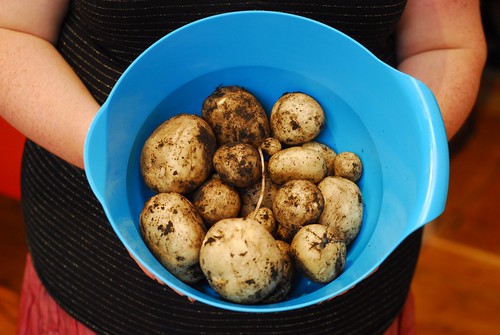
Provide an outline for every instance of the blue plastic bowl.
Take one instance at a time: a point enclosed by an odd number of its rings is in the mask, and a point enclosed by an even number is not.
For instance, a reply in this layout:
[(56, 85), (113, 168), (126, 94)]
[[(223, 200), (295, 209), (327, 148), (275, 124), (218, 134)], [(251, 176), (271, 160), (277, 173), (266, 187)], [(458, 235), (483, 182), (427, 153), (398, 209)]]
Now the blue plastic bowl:
[[(85, 165), (90, 184), (118, 236), (135, 258), (157, 277), (179, 292), (204, 303), (229, 310), (252, 312), (266, 312), (290, 310), (312, 305), (333, 297), (351, 288), (375, 270), (383, 261), (409, 234), (443, 213), (447, 194), (449, 171), (447, 139), (439, 109), (431, 91), (419, 81), (397, 71), (380, 61), (365, 48), (341, 32), (318, 22), (298, 16), (268, 11), (248, 11), (213, 16), (187, 25), (167, 35), (149, 48), (133, 62), (118, 81), (90, 128), (85, 146)], [(139, 159), (142, 145), (153, 130), (162, 122), (175, 114), (184, 113), (200, 114), (202, 101), (219, 85), (240, 85), (253, 92), (267, 110), (284, 92), (301, 91), (314, 96), (325, 109), (327, 125), (320, 135), (320, 140), (338, 151), (352, 151), (358, 154), (364, 163), (364, 174), (359, 183), (365, 202), (364, 223), (359, 235), (349, 250), (344, 271), (337, 279), (326, 285), (314, 284), (303, 278), (297, 282), (289, 299), (279, 303), (260, 305), (243, 305), (224, 301), (206, 284), (191, 286), (184, 284), (168, 272), (154, 257), (143, 242), (138, 228), (140, 211), (151, 194), (140, 176)]]

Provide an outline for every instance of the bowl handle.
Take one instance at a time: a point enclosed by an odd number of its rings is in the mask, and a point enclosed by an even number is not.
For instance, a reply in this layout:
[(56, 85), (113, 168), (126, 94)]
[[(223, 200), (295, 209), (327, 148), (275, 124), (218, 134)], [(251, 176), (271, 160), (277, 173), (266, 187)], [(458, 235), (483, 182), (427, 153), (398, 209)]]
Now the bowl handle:
[(88, 131), (84, 146), (84, 165), (87, 178), (90, 185), (94, 193), (100, 202), (104, 204), (105, 185), (107, 168), (107, 120), (104, 115), (107, 115), (106, 111), (108, 107), (107, 101), (105, 102), (97, 113)]
[(428, 124), (429, 134), (430, 138), (429, 143), (429, 158), (430, 164), (428, 174), (428, 180), (421, 194), (421, 206), (417, 209), (419, 210), (415, 218), (410, 221), (414, 223), (408, 227), (407, 232), (409, 234), (414, 231), (440, 216), (444, 211), (447, 199), (449, 180), (449, 150), (446, 132), (442, 116), (440, 112), (439, 106), (433, 93), (425, 84), (415, 79), (416, 90), (420, 96), (422, 103), (422, 113), (426, 115), (424, 119)]

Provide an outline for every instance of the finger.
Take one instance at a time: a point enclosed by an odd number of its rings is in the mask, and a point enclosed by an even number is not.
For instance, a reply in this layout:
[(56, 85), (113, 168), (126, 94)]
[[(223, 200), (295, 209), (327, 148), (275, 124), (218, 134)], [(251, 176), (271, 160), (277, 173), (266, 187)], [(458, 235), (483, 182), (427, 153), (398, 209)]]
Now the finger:
[[(186, 296), (186, 295), (176, 289), (169, 286), (171, 289), (179, 295), (182, 296)], [(197, 301), (193, 298), (188, 296), (187, 298), (190, 302), (194, 302)]]
[(130, 256), (136, 263), (143, 272), (150, 278), (162, 285), (164, 285), (166, 284), (154, 275), (137, 260), (127, 248), (127, 250)]
[[(150, 278), (162, 285), (165, 285), (172, 289), (175, 292), (181, 296), (185, 296), (184, 294), (168, 285), (167, 285), (161, 280), (154, 275), (137, 260), (131, 253), (127, 248), (127, 250), (131, 258), (132, 258), (143, 272)], [(190, 302), (194, 302), (196, 301), (195, 299), (191, 297), (187, 297)]]

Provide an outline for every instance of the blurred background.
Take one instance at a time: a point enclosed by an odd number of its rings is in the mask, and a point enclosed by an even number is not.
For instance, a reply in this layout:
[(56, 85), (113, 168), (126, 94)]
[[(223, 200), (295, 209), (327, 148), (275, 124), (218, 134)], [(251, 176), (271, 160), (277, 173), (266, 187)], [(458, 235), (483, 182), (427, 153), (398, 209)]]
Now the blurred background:
[(428, 335), (448, 334), (459, 335), (489, 335), (500, 334), (500, 219), (498, 213), (498, 205), (500, 198), (500, 108), (500, 0), (483, 1), (483, 19), (488, 45), (488, 62), (484, 74), (480, 93), (474, 110), (460, 134), (450, 144), (450, 181), (447, 205), (444, 213), (436, 220), (425, 227), (424, 243), (413, 285), (416, 300), (417, 316), (417, 334)]
[[(483, 18), (489, 51), (488, 63), (484, 73), (482, 87), (474, 110), (462, 130), (450, 144), (450, 182), (447, 206), (443, 215), (426, 226), (423, 246), (413, 285), (416, 303), (417, 335), (498, 335), (500, 331), (500, 218), (497, 211), (500, 197), (500, 137), (500, 0), (482, 1)], [(9, 335), (14, 334), (22, 276), (27, 249), (20, 202), (19, 184), (21, 156), (24, 137), (0, 119), (0, 334)]]

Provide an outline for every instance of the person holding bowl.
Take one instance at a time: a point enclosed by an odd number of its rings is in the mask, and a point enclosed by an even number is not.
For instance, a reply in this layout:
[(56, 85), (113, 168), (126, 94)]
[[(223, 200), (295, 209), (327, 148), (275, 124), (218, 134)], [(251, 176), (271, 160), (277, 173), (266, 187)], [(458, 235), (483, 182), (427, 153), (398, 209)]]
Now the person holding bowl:
[(422, 230), (413, 233), (390, 255), (377, 271), (347, 292), (327, 302), (295, 311), (259, 314), (249, 314), (226, 311), (188, 300), (144, 273), (118, 239), (87, 182), (83, 162), (83, 148), (89, 126), (121, 74), (140, 53), (166, 34), (188, 23), (211, 15), (240, 10), (272, 10), (301, 15), (324, 23), (342, 31), (362, 44), (386, 63), (424, 82), (435, 94), (445, 123), (448, 139), (452, 139), (470, 114), (476, 98), (486, 57), (486, 48), (481, 20), (479, 1), (393, 0), (369, 1), (240, 1), (226, 2), (202, 1), (115, 0), (52, 0), (0, 1), (0, 113), (5, 119), (27, 137), (22, 166), (22, 198), (29, 248), (19, 314), (19, 334), (190, 334), (212, 333), (243, 334), (414, 334), (413, 300), (409, 289), (420, 250)]

